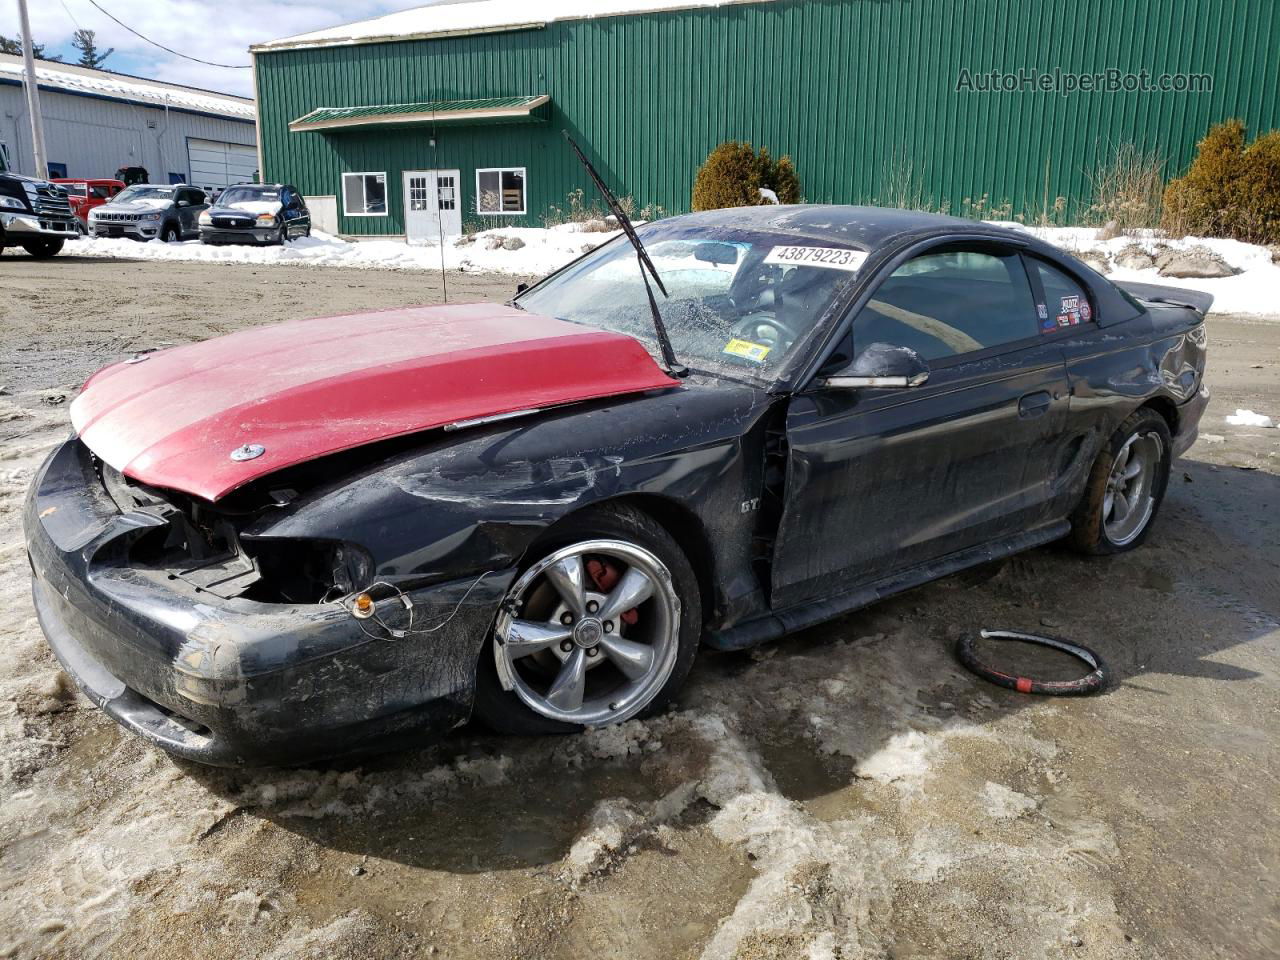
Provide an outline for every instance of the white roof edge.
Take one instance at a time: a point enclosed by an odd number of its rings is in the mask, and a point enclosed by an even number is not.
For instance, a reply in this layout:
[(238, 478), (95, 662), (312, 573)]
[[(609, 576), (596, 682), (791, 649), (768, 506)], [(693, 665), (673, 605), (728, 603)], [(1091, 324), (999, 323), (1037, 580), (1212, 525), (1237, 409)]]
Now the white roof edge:
[(735, 5), (768, 3), (774, 0), (547, 0), (536, 5), (537, 19), (529, 20), (527, 5), (518, 0), (471, 0), (467, 2), (445, 2), (401, 11), (251, 46), (250, 53), (267, 53), (284, 50), (383, 43), (543, 28), (553, 22), (705, 9)]
[[(239, 120), (252, 120), (256, 113), (256, 102), (251, 98), (192, 87), (54, 61), (37, 60), (35, 64), (37, 79), (41, 85), (57, 88), (72, 94), (83, 94), (127, 100), (143, 105), (188, 110), (220, 115)], [(25, 70), (22, 56), (0, 53), (0, 76), (25, 77)]]

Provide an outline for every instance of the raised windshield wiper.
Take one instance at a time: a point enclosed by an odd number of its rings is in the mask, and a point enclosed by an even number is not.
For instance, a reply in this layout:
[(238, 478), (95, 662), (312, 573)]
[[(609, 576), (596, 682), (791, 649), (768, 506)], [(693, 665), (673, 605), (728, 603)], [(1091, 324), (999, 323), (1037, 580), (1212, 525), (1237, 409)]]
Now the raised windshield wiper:
[(676, 358), (649, 279), (651, 275), (664, 297), (670, 297), (666, 289), (626, 214), (590, 162), (566, 130), (563, 135), (587, 171), (625, 235), (636, 251), (659, 345), (668, 374), (679, 377), (687, 376), (688, 370)]

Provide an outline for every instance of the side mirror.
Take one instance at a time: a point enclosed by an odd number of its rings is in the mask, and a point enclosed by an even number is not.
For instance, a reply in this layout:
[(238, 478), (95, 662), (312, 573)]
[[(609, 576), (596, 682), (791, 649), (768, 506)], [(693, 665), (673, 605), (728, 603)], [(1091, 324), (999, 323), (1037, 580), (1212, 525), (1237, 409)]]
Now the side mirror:
[(891, 387), (916, 387), (925, 384), (929, 377), (929, 366), (917, 352), (906, 347), (882, 343), (873, 343), (860, 353), (848, 366), (822, 381), (821, 386), (834, 389), (879, 388)]
[(517, 285), (516, 292), (517, 296), (529, 289), (529, 284), (526, 282), (522, 282)]

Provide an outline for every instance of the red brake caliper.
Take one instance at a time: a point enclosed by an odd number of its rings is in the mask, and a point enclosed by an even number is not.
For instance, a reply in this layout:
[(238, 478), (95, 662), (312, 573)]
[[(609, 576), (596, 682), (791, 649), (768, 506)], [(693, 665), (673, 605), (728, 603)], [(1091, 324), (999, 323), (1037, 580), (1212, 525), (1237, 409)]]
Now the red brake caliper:
[[(607, 560), (589, 558), (586, 564), (587, 572), (595, 586), (601, 593), (608, 593), (614, 588), (621, 577), (621, 573), (618, 568)], [(620, 614), (620, 620), (627, 625), (634, 625), (638, 620), (638, 608), (632, 608)]]

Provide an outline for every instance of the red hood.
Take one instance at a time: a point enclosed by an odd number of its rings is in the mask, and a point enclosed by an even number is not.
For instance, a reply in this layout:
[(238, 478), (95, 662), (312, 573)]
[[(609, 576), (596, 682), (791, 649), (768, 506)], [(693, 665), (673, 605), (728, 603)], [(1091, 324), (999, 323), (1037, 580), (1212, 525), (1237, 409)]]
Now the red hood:
[[(73, 425), (85, 444), (107, 463), (142, 483), (184, 491), (212, 501), (251, 481), (295, 464), (391, 437), (474, 418), (677, 385), (632, 338), (488, 303), (437, 307), (416, 307), (276, 324), (145, 355), (145, 361), (118, 363), (93, 375), (70, 408)], [(232, 461), (231, 452), (246, 444), (261, 445), (266, 451), (255, 459)]]

